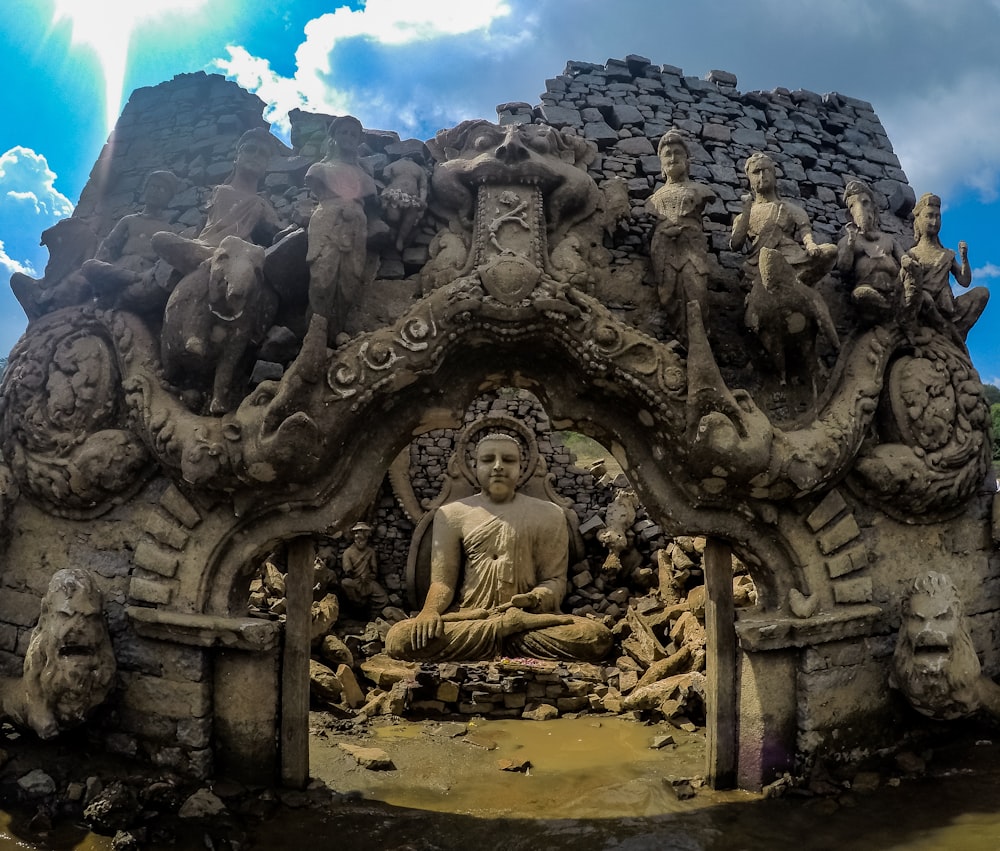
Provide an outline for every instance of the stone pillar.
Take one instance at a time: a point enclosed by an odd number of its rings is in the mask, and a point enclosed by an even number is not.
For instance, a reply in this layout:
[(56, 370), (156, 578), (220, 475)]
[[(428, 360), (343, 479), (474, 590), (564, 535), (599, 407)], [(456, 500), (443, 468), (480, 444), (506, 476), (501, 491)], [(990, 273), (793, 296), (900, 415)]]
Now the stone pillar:
[(738, 669), (738, 690), (739, 694), (737, 746), (737, 784), (739, 788), (756, 791), (794, 767), (797, 731), (796, 712), (797, 651), (792, 649), (760, 651), (749, 651), (742, 649), (739, 654)]

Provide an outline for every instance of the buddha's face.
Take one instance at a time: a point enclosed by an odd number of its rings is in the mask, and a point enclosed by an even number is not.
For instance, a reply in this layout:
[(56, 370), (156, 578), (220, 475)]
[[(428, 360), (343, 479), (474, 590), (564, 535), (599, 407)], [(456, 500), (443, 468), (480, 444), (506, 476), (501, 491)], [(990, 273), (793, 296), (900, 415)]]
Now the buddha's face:
[(520, 452), (517, 444), (508, 440), (484, 439), (478, 445), (476, 459), (476, 478), (483, 492), (494, 502), (509, 502), (514, 497), (520, 472)]

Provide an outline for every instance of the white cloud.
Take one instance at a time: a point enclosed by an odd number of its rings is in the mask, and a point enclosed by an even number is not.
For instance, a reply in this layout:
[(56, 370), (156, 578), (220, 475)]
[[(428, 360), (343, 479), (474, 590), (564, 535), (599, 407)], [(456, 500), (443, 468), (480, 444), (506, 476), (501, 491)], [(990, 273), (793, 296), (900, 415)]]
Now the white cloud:
[(45, 266), (47, 251), (39, 245), (39, 234), (58, 220), (70, 215), (74, 208), (70, 200), (55, 187), (57, 176), (51, 169), (45, 157), (27, 147), (17, 146), (0, 155), (0, 233), (3, 237), (0, 247), (0, 268), (12, 272), (23, 272), (37, 277), (35, 270)]
[(31, 202), (37, 214), (51, 217), (55, 219), (69, 215), (74, 208), (70, 200), (55, 188), (56, 175), (49, 167), (45, 157), (26, 147), (17, 146), (10, 149), (0, 156), (0, 189), (6, 197), (16, 202)]
[(973, 190), (984, 202), (997, 199), (1000, 186), (1000, 70), (967, 72), (946, 86), (938, 86), (900, 99), (881, 109), (881, 117), (909, 179), (918, 195), (929, 190), (943, 196), (963, 190)]
[(988, 278), (986, 279), (1000, 278), (1000, 265), (993, 263), (988, 263), (983, 266), (973, 269), (973, 279), (979, 279)]
[[(296, 108), (335, 114), (353, 113), (368, 126), (384, 127), (387, 118), (413, 133), (420, 123), (439, 113), (461, 118), (465, 103), (460, 100), (449, 109), (434, 103), (430, 90), (422, 90), (417, 75), (413, 75), (407, 51), (461, 37), (465, 49), (476, 47), (493, 57), (520, 44), (525, 38), (524, 21), (510, 20), (511, 6), (504, 0), (482, 0), (473, 4), (465, 0), (369, 0), (362, 9), (339, 8), (310, 21), (305, 28), (305, 39), (296, 51), (296, 72), (291, 78), (275, 73), (268, 60), (256, 57), (237, 44), (226, 47), (228, 57), (215, 60), (214, 66), (266, 102), (265, 116), (283, 136), (288, 134), (287, 112)], [(346, 74), (337, 65), (348, 46), (366, 55), (365, 60), (378, 61), (371, 53), (385, 49), (393, 53), (393, 60), (378, 68), (380, 81), (375, 91), (360, 62), (354, 61)], [(465, 84), (471, 83), (476, 74), (465, 74)], [(426, 58), (440, 64), (444, 56)], [(455, 68), (448, 68), (447, 74), (462, 73)], [(498, 22), (506, 25), (501, 30), (493, 29)]]
[(12, 258), (7, 255), (3, 241), (0, 241), (0, 269), (4, 270), (5, 275), (8, 276), (18, 272), (30, 275), (34, 277), (37, 276), (34, 267), (29, 263), (22, 263)]

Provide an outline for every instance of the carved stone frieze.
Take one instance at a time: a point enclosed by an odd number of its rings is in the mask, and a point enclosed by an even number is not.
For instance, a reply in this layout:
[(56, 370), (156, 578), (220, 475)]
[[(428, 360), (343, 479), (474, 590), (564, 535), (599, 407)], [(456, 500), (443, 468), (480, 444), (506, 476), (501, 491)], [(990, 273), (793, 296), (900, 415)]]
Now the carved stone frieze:
[(121, 390), (121, 373), (115, 344), (93, 310), (69, 308), (51, 313), (36, 322), (12, 352), (3, 387), (2, 431), (4, 456), (23, 494), (57, 514), (86, 517), (103, 511), (127, 497), (149, 469), (150, 456), (145, 444), (130, 426)]

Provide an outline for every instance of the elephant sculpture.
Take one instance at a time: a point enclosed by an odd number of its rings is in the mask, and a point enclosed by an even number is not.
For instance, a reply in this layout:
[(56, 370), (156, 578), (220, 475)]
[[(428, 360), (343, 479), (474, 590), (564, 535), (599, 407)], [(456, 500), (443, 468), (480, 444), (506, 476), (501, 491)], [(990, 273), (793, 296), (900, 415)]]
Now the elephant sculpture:
[(237, 379), (254, 349), (263, 339), (277, 312), (278, 296), (264, 280), (263, 272), (265, 249), (234, 236), (227, 236), (214, 250), (206, 247), (207, 257), (175, 286), (165, 308), (161, 340), (161, 357), (167, 378), (185, 386), (211, 381), (210, 415), (221, 415), (232, 409), (240, 400), (233, 395)]

